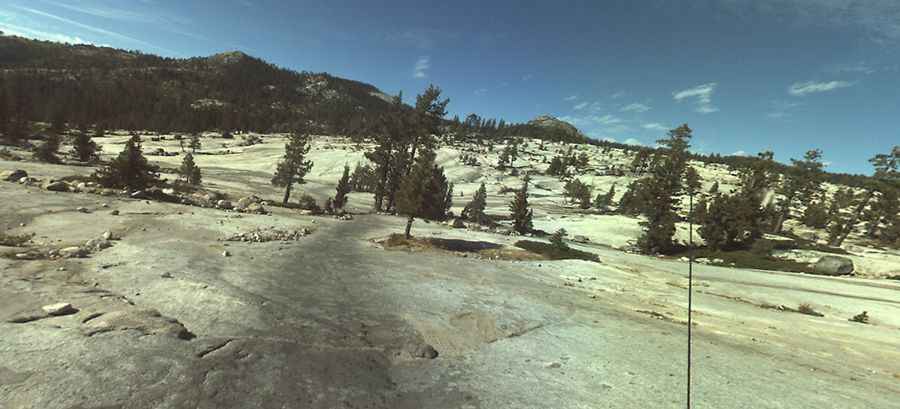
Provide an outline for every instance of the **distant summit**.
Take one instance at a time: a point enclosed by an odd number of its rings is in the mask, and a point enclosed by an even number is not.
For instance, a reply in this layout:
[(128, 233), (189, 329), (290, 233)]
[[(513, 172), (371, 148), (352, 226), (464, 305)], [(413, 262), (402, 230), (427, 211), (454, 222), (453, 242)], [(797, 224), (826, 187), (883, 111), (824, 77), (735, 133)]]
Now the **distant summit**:
[(579, 137), (583, 136), (579, 130), (576, 127), (569, 123), (561, 120), (551, 115), (541, 115), (528, 122), (529, 125), (537, 126), (545, 128), (549, 128), (563, 131), (567, 134), (574, 137)]
[(227, 52), (219, 53), (208, 57), (210, 61), (215, 62), (222, 64), (230, 64), (242, 61), (249, 56), (243, 52), (239, 51), (229, 51)]

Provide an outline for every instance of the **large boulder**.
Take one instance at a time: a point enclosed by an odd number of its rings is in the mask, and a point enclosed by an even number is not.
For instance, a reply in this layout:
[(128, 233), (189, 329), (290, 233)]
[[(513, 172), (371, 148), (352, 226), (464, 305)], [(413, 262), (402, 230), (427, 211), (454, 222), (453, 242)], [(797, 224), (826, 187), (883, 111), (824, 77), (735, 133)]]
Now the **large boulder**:
[(529, 125), (563, 131), (563, 132), (569, 136), (575, 138), (584, 138), (583, 134), (573, 125), (550, 115), (541, 115), (528, 122)]
[(833, 276), (839, 276), (852, 274), (854, 271), (854, 265), (851, 259), (843, 257), (828, 255), (820, 258), (817, 262), (813, 264), (813, 270), (814, 274)]
[(71, 190), (70, 186), (66, 182), (62, 181), (53, 181), (46, 183), (43, 187), (45, 190), (57, 192), (67, 192)]
[(12, 182), (16, 182), (23, 178), (27, 177), (28, 175), (26, 171), (20, 169), (16, 169), (16, 170), (0, 172), (0, 177), (3, 181)]

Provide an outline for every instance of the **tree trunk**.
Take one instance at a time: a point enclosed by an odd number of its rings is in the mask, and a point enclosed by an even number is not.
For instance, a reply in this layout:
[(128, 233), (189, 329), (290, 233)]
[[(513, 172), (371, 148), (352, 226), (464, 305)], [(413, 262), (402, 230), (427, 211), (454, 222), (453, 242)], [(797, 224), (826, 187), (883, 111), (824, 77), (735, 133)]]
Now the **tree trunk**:
[(285, 189), (285, 193), (283, 199), (283, 206), (287, 207), (292, 187), (292, 181), (287, 184), (287, 185)]
[(405, 238), (409, 240), (412, 236), (411, 235), (411, 229), (414, 218), (413, 216), (409, 216), (407, 222), (405, 229)]

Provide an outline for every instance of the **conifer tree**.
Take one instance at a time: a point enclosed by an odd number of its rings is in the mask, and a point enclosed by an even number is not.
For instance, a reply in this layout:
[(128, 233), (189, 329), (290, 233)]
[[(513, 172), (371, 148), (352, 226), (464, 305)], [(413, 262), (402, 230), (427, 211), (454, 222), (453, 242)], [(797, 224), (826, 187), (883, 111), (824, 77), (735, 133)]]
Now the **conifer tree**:
[[(781, 233), (784, 221), (790, 218), (790, 210), (796, 201), (806, 204), (811, 204), (820, 191), (820, 175), (824, 166), (821, 161), (822, 150), (814, 149), (806, 152), (803, 160), (792, 159), (792, 165), (784, 177), (778, 191), (782, 195), (782, 199), (778, 204), (778, 209), (775, 220), (772, 226), (772, 233)], [(816, 207), (814, 216), (820, 216)]]
[(489, 220), (485, 214), (486, 202), (486, 189), (483, 181), (478, 190), (474, 194), (472, 199), (464, 208), (461, 214), (463, 219), (482, 224), (486, 224)]
[(61, 137), (55, 131), (48, 134), (44, 143), (37, 147), (35, 151), (35, 158), (43, 162), (52, 163), (60, 163), (60, 159), (57, 155), (61, 142)]
[(192, 133), (190, 139), (189, 145), (188, 147), (193, 151), (191, 152), (195, 152), (199, 149), (201, 149), (202, 143), (201, 145), (200, 137), (199, 133)]
[(601, 192), (597, 194), (594, 200), (593, 204), (595, 208), (601, 211), (608, 211), (613, 202), (615, 193), (615, 183), (610, 188), (608, 192), (604, 194)]
[(342, 176), (337, 184), (335, 198), (334, 196), (333, 205), (334, 209), (343, 209), (347, 202), (347, 195), (351, 192), (352, 188), (350, 180), (349, 166), (345, 165)]
[(870, 159), (870, 161), (875, 169), (873, 182), (869, 182), (866, 191), (858, 202), (853, 212), (849, 218), (838, 217), (830, 227), (829, 245), (839, 247), (852, 231), (855, 227), (864, 211), (869, 204), (878, 189), (883, 189), (886, 184), (890, 185), (895, 184), (900, 180), (900, 146), (894, 146), (889, 154), (879, 154)]
[(644, 185), (642, 190), (644, 195), (652, 200), (652, 204), (644, 206), (643, 213), (646, 218), (641, 224), (644, 230), (642, 235), (638, 241), (638, 245), (644, 253), (650, 254), (665, 253), (671, 252), (674, 247), (672, 239), (675, 233), (675, 223), (678, 216), (680, 197), (684, 191), (684, 175), (687, 165), (689, 142), (692, 136), (692, 130), (685, 124), (669, 131), (668, 137), (657, 142), (662, 146), (655, 154), (650, 167), (650, 177)]
[(524, 179), (522, 187), (518, 190), (514, 199), (510, 204), (511, 217), (513, 221), (513, 227), (515, 231), (521, 234), (525, 234), (530, 232), (534, 229), (532, 223), (533, 211), (529, 208), (528, 199), (528, 187), (530, 180), (530, 178), (527, 174)]
[(149, 163), (142, 153), (140, 137), (133, 132), (120, 154), (107, 166), (97, 171), (94, 176), (102, 186), (120, 188), (126, 188), (132, 191), (144, 189), (158, 182), (158, 167)]
[(809, 204), (804, 211), (801, 221), (806, 226), (814, 228), (825, 228), (828, 223), (828, 211), (820, 200), (809, 203)]
[(549, 237), (550, 243), (556, 248), (562, 250), (569, 249), (568, 245), (564, 241), (568, 234), (564, 228), (560, 228)]
[(313, 163), (305, 159), (310, 148), (309, 139), (309, 135), (304, 131), (294, 131), (289, 136), (288, 143), (285, 144), (285, 152), (281, 161), (278, 162), (275, 173), (271, 181), (273, 185), (285, 188), (285, 192), (282, 204), (287, 207), (293, 184), (305, 184), (305, 176), (312, 167)]
[(406, 239), (411, 238), (411, 227), (416, 217), (422, 217), (426, 214), (430, 199), (434, 198), (434, 192), (429, 190), (433, 187), (432, 180), (434, 173), (434, 152), (429, 149), (422, 149), (419, 154), (411, 170), (403, 179), (398, 190), (396, 203), (398, 212), (403, 215), (407, 216), (407, 222), (404, 233)]
[(692, 196), (698, 194), (701, 188), (701, 179), (695, 168), (689, 166), (685, 171), (685, 179), (684, 181), (685, 193)]
[(192, 153), (187, 153), (184, 157), (179, 172), (181, 178), (190, 185), (195, 186), (199, 185), (201, 182), (201, 169), (195, 164)]
[(92, 139), (85, 126), (81, 126), (75, 138), (73, 146), (75, 155), (80, 162), (88, 162), (97, 158), (97, 145)]

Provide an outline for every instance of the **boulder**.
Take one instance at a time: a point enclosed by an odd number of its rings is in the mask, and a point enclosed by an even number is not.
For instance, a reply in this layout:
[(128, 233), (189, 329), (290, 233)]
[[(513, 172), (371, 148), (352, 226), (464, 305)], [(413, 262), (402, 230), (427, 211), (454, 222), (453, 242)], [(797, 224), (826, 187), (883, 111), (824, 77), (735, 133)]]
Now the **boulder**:
[(831, 276), (839, 276), (852, 274), (854, 270), (854, 265), (851, 259), (844, 257), (829, 255), (820, 258), (817, 262), (813, 264), (813, 273), (815, 274)]
[(55, 303), (57, 304), (46, 305), (42, 307), (42, 310), (49, 315), (54, 316), (60, 316), (73, 314), (77, 312), (78, 310), (74, 308), (71, 304), (67, 303)]
[(581, 235), (576, 235), (573, 237), (573, 241), (579, 243), (585, 244), (590, 242), (590, 240), (588, 237)]
[(220, 209), (230, 210), (234, 207), (232, 203), (233, 202), (231, 202), (227, 200), (218, 200), (216, 203), (216, 207)]
[(16, 170), (0, 172), (0, 179), (10, 182), (14, 182), (18, 181), (23, 178), (28, 177), (26, 170), (16, 169)]
[(94, 253), (103, 250), (112, 246), (112, 243), (107, 239), (101, 237), (87, 241), (81, 249), (85, 252), (90, 253)]
[(53, 181), (46, 183), (43, 187), (45, 190), (57, 192), (67, 192), (71, 190), (70, 186), (66, 182), (60, 181)]

